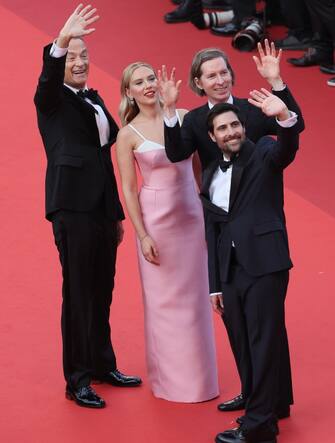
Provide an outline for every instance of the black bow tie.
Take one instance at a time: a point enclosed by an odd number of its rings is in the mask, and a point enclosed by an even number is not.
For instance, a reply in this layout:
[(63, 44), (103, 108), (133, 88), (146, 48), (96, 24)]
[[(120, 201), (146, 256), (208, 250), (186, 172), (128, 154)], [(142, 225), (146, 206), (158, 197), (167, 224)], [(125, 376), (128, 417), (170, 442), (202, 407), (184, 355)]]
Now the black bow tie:
[(234, 160), (226, 161), (222, 158), (220, 158), (219, 161), (219, 165), (220, 169), (224, 172), (226, 172), (229, 167), (233, 164)]
[(98, 91), (91, 88), (90, 89), (82, 90), (82, 89), (77, 92), (77, 95), (84, 99), (87, 98), (93, 102), (94, 103), (98, 102), (97, 101)]

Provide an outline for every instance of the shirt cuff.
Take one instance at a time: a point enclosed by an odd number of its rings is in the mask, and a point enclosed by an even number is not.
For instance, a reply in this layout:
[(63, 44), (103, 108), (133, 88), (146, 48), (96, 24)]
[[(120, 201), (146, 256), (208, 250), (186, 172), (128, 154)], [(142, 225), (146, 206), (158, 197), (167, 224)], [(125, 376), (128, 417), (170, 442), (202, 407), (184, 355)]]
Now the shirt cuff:
[(176, 113), (173, 117), (169, 118), (166, 116), (164, 116), (164, 122), (166, 125), (166, 126), (171, 128), (175, 126), (176, 126), (176, 125), (178, 121), (178, 119)]
[(280, 121), (276, 118), (277, 123), (282, 127), (284, 128), (288, 128), (292, 127), (296, 124), (298, 117), (296, 113), (291, 111), (289, 111), (290, 116), (288, 119)]
[(61, 48), (54, 42), (50, 50), (50, 56), (54, 57), (55, 58), (60, 58), (66, 55), (68, 51), (68, 48)]
[(222, 292), (217, 292), (213, 293), (210, 293), (211, 298), (213, 296), (219, 295), (222, 295)]
[(277, 92), (282, 91), (287, 87), (285, 83), (283, 83), (282, 87), (278, 88), (272, 88), (272, 90)]

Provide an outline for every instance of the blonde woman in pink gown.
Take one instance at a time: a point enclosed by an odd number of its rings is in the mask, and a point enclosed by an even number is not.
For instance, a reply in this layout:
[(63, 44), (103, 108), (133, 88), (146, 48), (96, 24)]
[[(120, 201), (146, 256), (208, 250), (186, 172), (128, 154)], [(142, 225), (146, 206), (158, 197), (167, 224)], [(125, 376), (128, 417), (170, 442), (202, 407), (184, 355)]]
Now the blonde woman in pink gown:
[[(169, 161), (164, 150), (163, 111), (159, 98), (158, 83), (154, 69), (146, 63), (138, 62), (130, 65), (124, 70), (121, 85), (122, 100), (120, 106), (120, 116), (124, 126), (119, 132), (117, 143), (117, 157), (127, 209), (137, 235), (137, 248), (144, 303), (146, 352), (148, 376), (155, 397), (177, 402), (203, 402), (219, 395), (212, 315), (209, 298), (207, 270), (207, 257), (202, 210), (196, 189), (191, 158), (174, 164)], [(138, 194), (136, 163), (143, 182)], [(186, 111), (179, 111), (180, 119)]]

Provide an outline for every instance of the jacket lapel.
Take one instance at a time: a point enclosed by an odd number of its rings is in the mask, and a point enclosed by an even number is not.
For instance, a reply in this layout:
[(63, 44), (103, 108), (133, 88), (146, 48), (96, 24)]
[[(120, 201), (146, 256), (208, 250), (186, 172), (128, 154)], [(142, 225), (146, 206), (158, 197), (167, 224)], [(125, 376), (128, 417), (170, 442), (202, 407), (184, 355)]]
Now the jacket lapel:
[(254, 150), (254, 144), (247, 139), (243, 144), (239, 155), (233, 165), (232, 172), (231, 186), (229, 204), (229, 210), (230, 212), (236, 200), (242, 177), (246, 166)]
[(82, 114), (85, 118), (87, 123), (87, 129), (90, 134), (94, 134), (99, 140), (99, 134), (98, 129), (96, 123), (95, 113), (95, 109), (83, 98), (79, 96), (74, 92), (65, 86), (64, 87), (64, 92), (68, 99), (72, 101), (77, 108), (81, 110)]
[(113, 118), (107, 109), (102, 99), (98, 93), (97, 98), (97, 104), (100, 105), (104, 112), (109, 123), (110, 129), (109, 143), (113, 144), (115, 142), (117, 134), (119, 129)]
[(206, 209), (212, 213), (213, 213), (221, 217), (223, 217), (223, 220), (226, 220), (228, 216), (228, 214), (226, 211), (212, 203), (206, 195), (203, 195), (201, 192), (200, 196), (204, 209)]
[(195, 127), (199, 134), (207, 134), (207, 129), (206, 125), (207, 115), (209, 111), (209, 109), (208, 104), (207, 104), (203, 106), (199, 108), (198, 107), (197, 113), (195, 116)]
[[(97, 127), (95, 115), (96, 111), (92, 105), (90, 104), (83, 98), (74, 93), (73, 91), (68, 88), (64, 86), (64, 90), (66, 94), (70, 99), (74, 101), (77, 106), (81, 108), (87, 120), (90, 134), (95, 134), (97, 140), (100, 140), (98, 127)], [(118, 130), (118, 127), (114, 120), (108, 111), (101, 97), (97, 94), (97, 103), (103, 110), (109, 123), (110, 127), (110, 132), (109, 143), (112, 144), (115, 142)]]
[(209, 189), (214, 173), (217, 169), (219, 165), (218, 160), (215, 160), (211, 163), (210, 163), (208, 167), (204, 170), (202, 179), (201, 194), (208, 197), (209, 199)]

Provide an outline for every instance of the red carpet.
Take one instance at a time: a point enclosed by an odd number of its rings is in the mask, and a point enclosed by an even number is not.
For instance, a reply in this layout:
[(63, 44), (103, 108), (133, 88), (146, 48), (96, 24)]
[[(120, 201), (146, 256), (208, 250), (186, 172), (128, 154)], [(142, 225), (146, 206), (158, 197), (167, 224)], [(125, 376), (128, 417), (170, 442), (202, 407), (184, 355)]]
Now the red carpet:
[[(46, 4), (40, 0), (0, 0), (0, 16), (2, 65), (0, 86), (1, 100), (0, 214), (1, 218), (1, 290), (2, 302), (0, 311), (1, 391), (0, 439), (5, 442), (36, 443), (70, 442), (157, 443), (211, 443), (218, 432), (230, 426), (237, 414), (216, 412), (216, 404), (236, 394), (239, 388), (237, 376), (221, 321), (216, 318), (217, 346), (221, 391), (220, 400), (196, 405), (181, 405), (158, 400), (151, 395), (145, 373), (142, 305), (132, 229), (128, 221), (126, 225), (127, 235), (119, 253), (117, 283), (112, 311), (113, 339), (117, 351), (120, 369), (143, 375), (144, 387), (125, 390), (102, 385), (97, 388), (109, 405), (104, 411), (82, 410), (65, 399), (61, 365), (60, 320), (60, 271), (50, 226), (44, 219), (44, 177), (45, 159), (38, 131), (32, 99), (41, 65), (42, 47), (54, 38), (64, 18), (78, 3), (66, 0), (51, 0)], [(294, 267), (287, 302), (287, 322), (290, 340), (296, 402), (291, 418), (281, 422), (280, 443), (330, 443), (334, 441), (331, 425), (334, 414), (334, 383), (335, 359), (333, 349), (333, 337), (335, 238), (334, 162), (335, 155), (331, 141), (333, 119), (330, 114), (334, 104), (334, 90), (326, 85), (327, 76), (320, 74), (317, 68), (295, 69), (286, 63), (284, 54), (282, 65), (283, 78), (290, 86), (303, 109), (307, 128), (302, 137), (301, 149), (295, 162), (286, 173), (286, 208)], [(188, 66), (195, 51), (205, 46), (220, 46), (228, 52), (237, 74), (236, 95), (246, 96), (251, 88), (265, 86), (256, 73), (250, 54), (241, 54), (231, 49), (229, 39), (218, 38), (205, 31), (197, 31), (191, 24), (165, 25), (162, 20), (163, 13), (173, 8), (169, 1), (132, 0), (115, 2), (100, 0), (94, 3), (99, 9), (102, 17), (89, 41), (92, 62), (90, 84), (99, 88), (115, 117), (119, 100), (119, 79), (123, 67), (131, 61), (143, 59), (158, 67), (161, 63), (176, 66), (184, 84), (181, 100), (181, 107), (191, 108), (201, 102), (186, 87)]]

